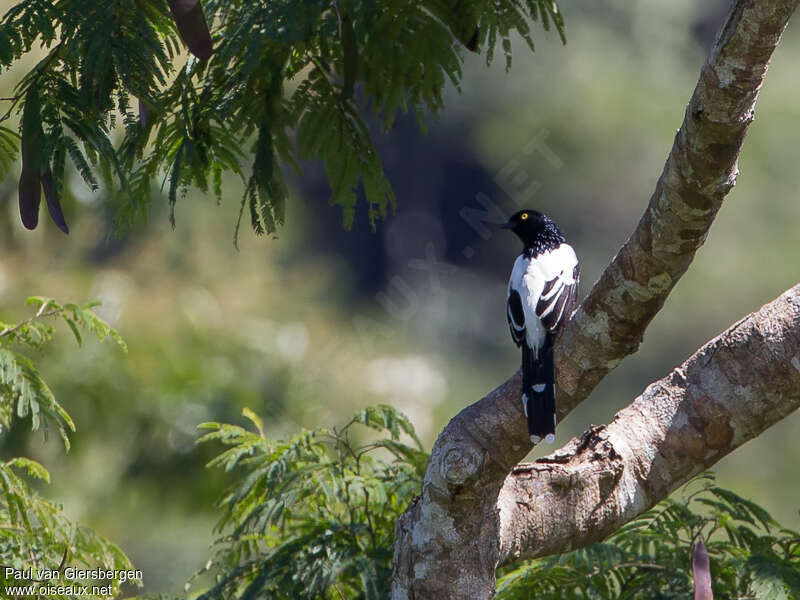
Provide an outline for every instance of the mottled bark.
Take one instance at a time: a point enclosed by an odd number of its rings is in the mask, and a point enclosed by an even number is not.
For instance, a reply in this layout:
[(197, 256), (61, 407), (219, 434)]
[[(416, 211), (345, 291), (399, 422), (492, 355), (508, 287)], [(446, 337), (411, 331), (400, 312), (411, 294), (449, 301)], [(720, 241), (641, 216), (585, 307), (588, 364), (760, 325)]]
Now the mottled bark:
[[(693, 359), (693, 380), (680, 385), (680, 374), (652, 386), (609, 426), (593, 429), (558, 453), (561, 462), (514, 467), (531, 450), (519, 399), (519, 373), (452, 419), (434, 444), (421, 496), (397, 523), (392, 598), (397, 599), (490, 598), (494, 592), (496, 566), (515, 557), (558, 552), (599, 539), (661, 498), (681, 482), (796, 408), (790, 393), (782, 405), (776, 388), (771, 387), (767, 368), (783, 369), (778, 384), (790, 382), (788, 366), (743, 364), (758, 392), (759, 414), (749, 410), (730, 422), (731, 436), (720, 425), (726, 397), (709, 394), (703, 410), (691, 396), (667, 406), (652, 405), (653, 415), (643, 409), (659, 389), (693, 394), (702, 389), (703, 368), (711, 379), (713, 365), (724, 369), (730, 348), (714, 346), (715, 363), (702, 349)], [(737, 0), (708, 58), (650, 203), (635, 231), (614, 258), (561, 335), (556, 346), (559, 419), (586, 398), (607, 373), (638, 348), (646, 328), (703, 243), (714, 218), (737, 175), (737, 159), (770, 58), (789, 19), (800, 0)], [(650, 438), (648, 415), (693, 419), (670, 422), (666, 456), (633, 455), (634, 448), (661, 448), (656, 437)], [(741, 323), (723, 337), (732, 348), (743, 340)], [(616, 498), (623, 475), (632, 497)], [(796, 312), (794, 326), (785, 350), (797, 343)], [(655, 474), (664, 472), (674, 476), (662, 482)], [(659, 471), (646, 462), (651, 459), (659, 463)], [(764, 350), (774, 349), (764, 337)], [(712, 453), (704, 444), (718, 444)], [(609, 448), (606, 463), (601, 456)]]
[(790, 17), (798, 5), (798, 0), (736, 0), (704, 66), (669, 155), (648, 206), (635, 230), (605, 270), (563, 334), (556, 351), (559, 386), (559, 412), (562, 417), (587, 397), (598, 383), (626, 356), (637, 350), (647, 326), (663, 305), (669, 293), (691, 263), (697, 250), (704, 242), (715, 217), (738, 175), (738, 158), (747, 128), (753, 120), (757, 96), (765, 76), (770, 58)]

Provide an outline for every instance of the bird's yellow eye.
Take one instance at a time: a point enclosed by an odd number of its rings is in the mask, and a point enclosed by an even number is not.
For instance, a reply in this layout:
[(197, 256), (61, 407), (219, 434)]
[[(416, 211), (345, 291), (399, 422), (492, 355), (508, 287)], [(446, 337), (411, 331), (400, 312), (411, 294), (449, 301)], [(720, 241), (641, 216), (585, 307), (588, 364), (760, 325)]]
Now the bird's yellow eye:
[(523, 220), (524, 220), (528, 219), (529, 215), (528, 213), (523, 213), (520, 215), (520, 219)]

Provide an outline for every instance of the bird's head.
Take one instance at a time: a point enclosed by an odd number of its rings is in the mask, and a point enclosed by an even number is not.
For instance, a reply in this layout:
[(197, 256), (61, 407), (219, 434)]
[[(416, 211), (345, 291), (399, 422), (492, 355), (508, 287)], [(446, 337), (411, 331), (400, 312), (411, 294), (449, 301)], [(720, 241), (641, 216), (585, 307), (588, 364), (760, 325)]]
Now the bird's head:
[(523, 209), (512, 215), (508, 221), (500, 227), (509, 229), (516, 234), (523, 243), (526, 250), (530, 250), (535, 253), (539, 253), (556, 248), (565, 241), (563, 236), (554, 222), (544, 214), (530, 209)]
[(537, 211), (528, 209), (523, 209), (511, 216), (508, 221), (500, 227), (510, 230), (518, 236), (524, 244), (528, 245), (532, 243), (539, 237), (547, 232), (554, 224), (547, 216)]

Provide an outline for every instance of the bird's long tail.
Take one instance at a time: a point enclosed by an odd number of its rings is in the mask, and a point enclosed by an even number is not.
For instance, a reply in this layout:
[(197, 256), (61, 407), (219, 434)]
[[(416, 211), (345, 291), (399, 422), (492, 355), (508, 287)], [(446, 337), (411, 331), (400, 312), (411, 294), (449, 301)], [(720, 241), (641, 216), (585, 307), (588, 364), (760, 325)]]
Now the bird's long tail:
[(536, 356), (524, 341), (522, 345), (523, 404), (527, 419), (529, 434), (533, 443), (538, 443), (543, 439), (549, 443), (553, 443), (555, 439), (556, 412), (555, 407), (555, 388), (553, 354), (553, 334), (547, 333), (543, 345)]

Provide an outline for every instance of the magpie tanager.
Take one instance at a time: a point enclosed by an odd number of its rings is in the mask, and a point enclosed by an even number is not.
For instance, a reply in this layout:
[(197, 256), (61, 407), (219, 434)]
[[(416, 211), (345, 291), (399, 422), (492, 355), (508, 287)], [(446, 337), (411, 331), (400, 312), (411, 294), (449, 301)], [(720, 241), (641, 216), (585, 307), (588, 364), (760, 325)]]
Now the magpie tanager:
[(513, 267), (508, 286), (507, 317), (512, 338), (522, 351), (522, 401), (531, 441), (537, 444), (543, 439), (549, 443), (554, 443), (556, 421), (555, 398), (556, 393), (553, 357), (553, 342), (560, 327), (570, 318), (576, 299), (579, 276), (579, 264), (575, 253), (553, 221), (542, 213), (532, 210), (520, 210), (501, 227), (512, 230), (520, 239), (524, 246)]

